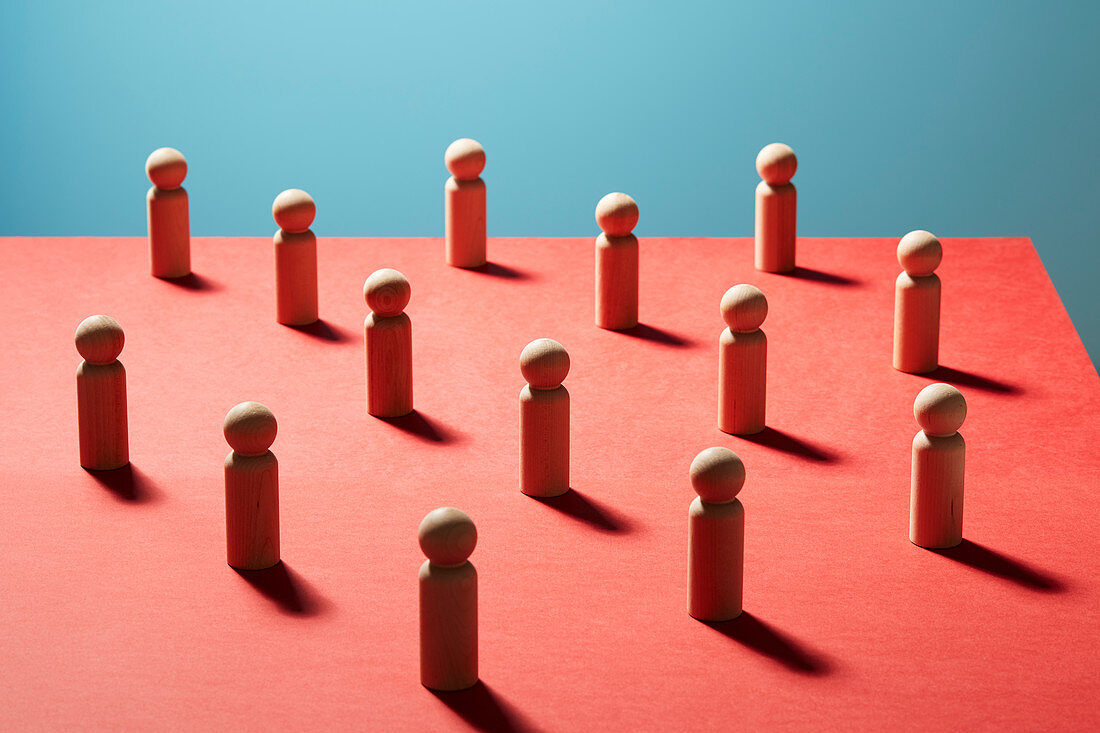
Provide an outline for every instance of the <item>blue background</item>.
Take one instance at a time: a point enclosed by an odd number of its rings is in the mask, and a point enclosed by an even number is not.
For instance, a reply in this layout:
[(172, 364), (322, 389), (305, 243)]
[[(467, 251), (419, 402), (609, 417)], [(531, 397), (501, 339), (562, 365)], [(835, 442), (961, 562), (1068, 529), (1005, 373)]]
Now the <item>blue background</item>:
[(144, 159), (156, 146), (175, 146), (187, 155), (194, 235), (270, 235), (270, 201), (285, 187), (306, 188), (318, 202), (318, 235), (440, 236), (443, 151), (454, 137), (476, 137), (488, 149), (489, 235), (592, 235), (594, 202), (612, 189), (630, 192), (642, 207), (639, 235), (751, 236), (756, 152), (775, 139), (789, 143), (799, 155), (800, 235), (898, 236), (920, 227), (944, 236), (1030, 235), (1096, 364), (1100, 349), (1098, 296), (1100, 201), (1100, 2), (737, 2), (595, 3), (455, 2), (319, 3), (247, 2), (7, 2), (0, 10), (0, 235), (139, 235), (145, 232)]

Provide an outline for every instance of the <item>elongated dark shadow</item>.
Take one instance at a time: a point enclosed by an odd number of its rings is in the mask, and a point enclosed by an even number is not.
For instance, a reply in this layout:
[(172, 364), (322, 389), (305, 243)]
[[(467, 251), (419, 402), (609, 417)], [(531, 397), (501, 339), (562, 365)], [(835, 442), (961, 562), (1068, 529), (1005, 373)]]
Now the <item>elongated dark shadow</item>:
[(176, 278), (157, 278), (165, 282), (187, 290), (198, 291), (212, 292), (224, 289), (223, 284), (193, 272), (191, 274)]
[(92, 477), (118, 500), (129, 503), (149, 503), (158, 500), (160, 496), (153, 482), (130, 463), (125, 466), (117, 469), (102, 471), (85, 469), (86, 473)]
[(330, 324), (322, 319), (319, 319), (313, 323), (305, 325), (288, 325), (289, 328), (325, 341), (336, 342), (347, 341), (349, 337), (348, 333), (334, 324)]
[(836, 462), (838, 458), (836, 454), (790, 434), (783, 432), (771, 427), (766, 427), (762, 432), (756, 434), (735, 436), (744, 440), (819, 462)]
[(786, 276), (809, 281), (838, 286), (858, 286), (863, 284), (863, 281), (836, 274), (796, 265), (795, 269), (786, 273), (779, 273)]
[(607, 506), (585, 496), (575, 489), (571, 489), (558, 497), (530, 497), (574, 519), (606, 532), (626, 533), (631, 531), (633, 525), (626, 517)]
[(446, 444), (459, 441), (458, 435), (440, 423), (429, 418), (415, 408), (410, 414), (399, 417), (387, 417), (378, 419), (415, 436), (427, 441)]
[(1009, 581), (1026, 588), (1040, 592), (1055, 593), (1065, 592), (1065, 585), (1055, 577), (1013, 558), (964, 538), (958, 546), (945, 549), (932, 549), (933, 552), (989, 574)]
[(707, 626), (761, 655), (769, 658), (781, 664), (789, 670), (802, 674), (820, 676), (830, 674), (832, 666), (825, 657), (814, 652), (790, 636), (764, 622), (744, 610), (739, 617), (729, 621), (717, 622), (702, 622)]
[(1024, 391), (1017, 386), (972, 373), (944, 366), (940, 366), (932, 372), (914, 375), (935, 381), (948, 383), (955, 386), (1006, 394), (1020, 394)]
[(320, 615), (329, 603), (283, 561), (272, 567), (261, 570), (243, 570), (234, 568), (235, 572), (262, 595), (274, 603), (279, 610), (285, 614), (304, 617)]
[(477, 731), (485, 733), (522, 733), (539, 730), (522, 715), (516, 708), (490, 689), (483, 681), (479, 680), (473, 687), (465, 690), (448, 692), (431, 690), (432, 694)]
[(695, 342), (690, 339), (648, 324), (640, 323), (637, 326), (617, 332), (640, 339), (670, 346), (685, 347), (693, 346)]
[(499, 278), (519, 280), (530, 280), (534, 279), (534, 275), (526, 271), (521, 270), (502, 264), (490, 261), (485, 264), (475, 268), (467, 268), (474, 272)]

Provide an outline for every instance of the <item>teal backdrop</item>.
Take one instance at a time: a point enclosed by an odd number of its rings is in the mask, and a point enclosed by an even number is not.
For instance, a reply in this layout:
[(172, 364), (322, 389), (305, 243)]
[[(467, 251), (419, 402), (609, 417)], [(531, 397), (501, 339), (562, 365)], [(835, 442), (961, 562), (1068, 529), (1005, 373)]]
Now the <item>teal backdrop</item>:
[(800, 234), (898, 236), (920, 227), (944, 236), (1031, 236), (1095, 363), (1100, 347), (1098, 232), (1100, 228), (1100, 2), (837, 2), (443, 2), (26, 2), (7, 0), (0, 8), (0, 235), (139, 235), (145, 231), (144, 159), (156, 146), (176, 146), (188, 157), (194, 235), (262, 235), (272, 233), (271, 200), (285, 187), (305, 188), (318, 200), (318, 235), (438, 236), (441, 232), (442, 151), (454, 137), (476, 137), (488, 151), (489, 235), (577, 236), (594, 234), (594, 203), (612, 189), (632, 193), (642, 209), (639, 235), (747, 236), (752, 232), (755, 153), (768, 141), (786, 141), (799, 155)]

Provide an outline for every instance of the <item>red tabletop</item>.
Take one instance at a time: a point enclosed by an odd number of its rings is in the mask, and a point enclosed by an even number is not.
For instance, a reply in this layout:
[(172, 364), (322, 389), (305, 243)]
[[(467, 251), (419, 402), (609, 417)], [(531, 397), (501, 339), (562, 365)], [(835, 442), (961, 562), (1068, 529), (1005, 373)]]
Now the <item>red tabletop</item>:
[[(802, 239), (794, 275), (757, 273), (747, 239), (642, 238), (640, 328), (626, 334), (594, 327), (592, 239), (492, 239), (484, 272), (448, 268), (440, 239), (322, 239), (319, 244), (322, 324), (297, 330), (275, 323), (271, 242), (261, 238), (196, 238), (192, 244), (194, 276), (179, 284), (150, 277), (145, 241), (138, 238), (0, 238), (3, 438), (0, 454), (0, 629), (0, 728), (510, 730), (859, 729), (1094, 729), (1100, 728), (1097, 593), (1100, 390), (1095, 372), (1029, 240), (944, 239), (941, 369), (928, 377), (902, 374), (890, 368), (896, 239)], [(427, 511), (447, 504), (465, 510), (478, 526), (481, 685), (464, 693), (432, 694), (418, 683), (416, 526)], [(745, 613), (733, 622), (704, 625), (686, 614), (688, 465), (699, 450), (716, 445), (732, 448), (746, 464)], [(283, 565), (268, 571), (236, 572), (225, 564), (222, 418), (244, 399), (262, 401), (278, 416)], [(953, 551), (928, 551), (907, 540), (913, 398), (933, 380), (956, 384), (968, 400), (964, 543)], [(535, 500), (518, 492), (518, 356), (525, 343), (546, 335), (563, 343), (572, 357), (572, 492), (559, 499)], [(116, 317), (126, 332), (131, 469), (97, 476), (78, 464), (73, 333), (80, 320), (98, 312)], [(752, 439), (727, 436), (716, 429), (718, 303), (726, 288), (741, 281), (756, 284), (769, 298), (768, 430)], [(362, 283), (379, 267), (395, 267), (411, 280), (416, 414), (384, 422), (365, 413)]]

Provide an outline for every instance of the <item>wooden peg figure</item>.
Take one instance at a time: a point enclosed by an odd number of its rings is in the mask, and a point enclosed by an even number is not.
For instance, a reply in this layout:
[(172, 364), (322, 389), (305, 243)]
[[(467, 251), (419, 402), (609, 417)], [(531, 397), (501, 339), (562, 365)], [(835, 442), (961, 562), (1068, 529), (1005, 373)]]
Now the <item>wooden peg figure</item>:
[(232, 449), (224, 463), (227, 537), (227, 561), (230, 566), (243, 570), (259, 570), (274, 566), (280, 562), (278, 460), (269, 449), (277, 434), (276, 419), (269, 409), (260, 403), (251, 401), (238, 404), (229, 411), (223, 423), (224, 436)]
[(317, 247), (315, 234), (309, 229), (316, 215), (315, 202), (309, 194), (299, 189), (289, 189), (279, 194), (274, 201), (272, 209), (273, 217), (280, 228), (274, 236), (277, 314), (277, 320), (280, 324), (295, 326), (312, 324), (318, 320)]
[(383, 268), (371, 274), (364, 284), (364, 297), (371, 311), (365, 321), (366, 375), (368, 414), (378, 417), (401, 417), (413, 411), (412, 360), (412, 328), (410, 318), (403, 312), (411, 297), (411, 286), (403, 274), (393, 269)]
[(922, 429), (915, 437), (912, 444), (911, 505), (909, 537), (914, 544), (927, 548), (947, 548), (957, 546), (962, 541), (965, 441), (958, 431), (965, 419), (967, 408), (964, 397), (955, 387), (938, 382), (922, 389), (914, 402), (914, 416)]
[(163, 147), (154, 151), (147, 159), (145, 167), (148, 178), (153, 184), (147, 194), (147, 209), (148, 231), (152, 275), (161, 278), (178, 278), (191, 274), (189, 234), (189, 208), (187, 191), (181, 187), (187, 173), (187, 163), (181, 152), (173, 148)]
[(83, 360), (77, 370), (78, 425), (80, 466), (93, 470), (108, 470), (120, 468), (128, 464), (128, 442), (126, 374), (123, 364), (117, 359), (124, 346), (124, 332), (116, 320), (104, 315), (94, 315), (80, 322), (75, 334), (75, 346)]
[(760, 327), (769, 311), (765, 295), (753, 285), (739, 284), (729, 289), (722, 298), (720, 309), (728, 328), (723, 331), (719, 340), (719, 430), (736, 435), (748, 435), (760, 432), (765, 428), (767, 339)]
[(446, 260), (449, 265), (462, 268), (475, 268), (486, 264), (486, 186), (480, 175), (485, 166), (486, 160), (484, 149), (475, 139), (463, 138), (454, 141), (445, 151), (445, 164), (452, 176), (445, 182), (445, 248)]
[(418, 535), (420, 547), (427, 558), (419, 570), (420, 659), (421, 683), (431, 690), (451, 691), (469, 688), (478, 682), (478, 657), (477, 572), (468, 558), (476, 546), (477, 531), (469, 516), (456, 508), (444, 507), (429, 512), (421, 522)]
[(599, 327), (612, 330), (624, 330), (638, 325), (638, 299), (639, 257), (638, 240), (632, 232), (639, 219), (639, 211), (636, 203), (628, 194), (616, 192), (605, 196), (598, 202), (595, 213), (597, 222), (602, 232), (595, 240), (596, 323)]
[(520, 481), (521, 492), (530, 496), (545, 497), (559, 496), (569, 490), (569, 393), (562, 383), (569, 371), (570, 361), (565, 348), (555, 340), (544, 338), (530, 342), (523, 350), (520, 356), (521, 373), (528, 383), (520, 392), (520, 456), (521, 460)]
[(942, 260), (942, 246), (936, 237), (927, 231), (918, 230), (909, 233), (900, 240), (897, 250), (897, 258), (904, 271), (897, 277), (895, 285), (895, 304), (893, 366), (899, 371), (916, 374), (934, 371), (938, 366), (938, 356), (941, 286), (940, 279), (933, 272)]
[(764, 147), (757, 156), (756, 167), (762, 180), (756, 188), (755, 201), (755, 269), (775, 273), (789, 272), (795, 268), (796, 248), (797, 192), (795, 186), (790, 182), (797, 169), (797, 159), (791, 147), (781, 143), (773, 143)]
[(693, 617), (705, 621), (723, 621), (735, 618), (742, 612), (744, 547), (744, 509), (737, 496), (745, 481), (745, 470), (740, 457), (725, 447), (713, 447), (700, 452), (692, 462), (689, 473), (692, 485), (698, 496), (692, 502), (689, 509), (688, 613)]

